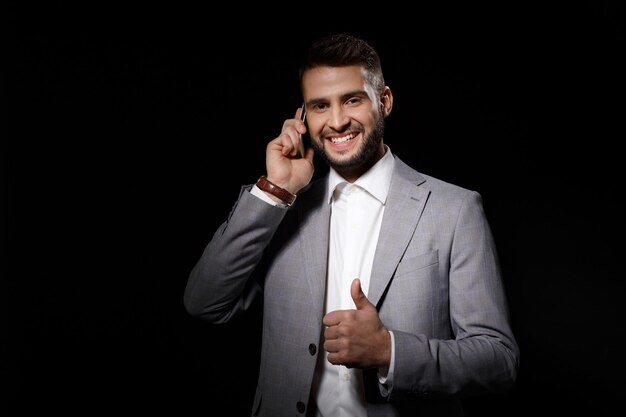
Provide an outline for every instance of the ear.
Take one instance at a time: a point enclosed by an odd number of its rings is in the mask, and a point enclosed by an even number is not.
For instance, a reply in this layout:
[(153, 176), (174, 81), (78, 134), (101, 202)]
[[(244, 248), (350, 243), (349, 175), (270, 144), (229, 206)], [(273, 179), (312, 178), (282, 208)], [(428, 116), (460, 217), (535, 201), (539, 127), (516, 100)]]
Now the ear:
[(393, 105), (393, 96), (389, 87), (387, 86), (386, 85), (381, 96), (380, 102), (381, 106), (381, 110), (383, 115), (383, 117), (387, 117), (391, 112)]

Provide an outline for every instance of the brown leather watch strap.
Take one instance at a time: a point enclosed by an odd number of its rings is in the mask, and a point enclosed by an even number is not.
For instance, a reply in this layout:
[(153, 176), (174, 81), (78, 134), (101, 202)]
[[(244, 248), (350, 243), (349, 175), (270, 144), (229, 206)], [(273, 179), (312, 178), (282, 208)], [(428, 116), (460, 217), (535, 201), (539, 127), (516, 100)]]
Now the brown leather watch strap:
[(261, 176), (256, 184), (258, 188), (264, 191), (269, 193), (283, 201), (287, 206), (291, 206), (295, 201), (297, 196), (269, 181), (265, 176)]

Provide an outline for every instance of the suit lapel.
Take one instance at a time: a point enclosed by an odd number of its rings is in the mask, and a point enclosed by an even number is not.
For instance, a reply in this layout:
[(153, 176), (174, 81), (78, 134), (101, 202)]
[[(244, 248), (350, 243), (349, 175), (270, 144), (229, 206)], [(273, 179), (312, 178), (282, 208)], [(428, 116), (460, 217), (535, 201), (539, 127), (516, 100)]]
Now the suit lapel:
[(319, 307), (319, 311), (314, 313), (317, 317), (322, 317), (326, 282), (329, 241), (330, 215), (331, 211), (330, 206), (325, 200), (327, 184), (326, 180), (316, 181), (306, 193), (298, 208), (298, 215), (301, 231), (300, 236), (304, 259), (304, 272), (308, 281), (312, 300)]
[(388, 196), (373, 264), (369, 289), (366, 296), (374, 305), (378, 305), (385, 290), (413, 235), (426, 203), (429, 194), (429, 190), (417, 186), (426, 180), (407, 166), (396, 157), (394, 172)]
[[(418, 186), (426, 180), (396, 157), (394, 173), (390, 187), (373, 265), (368, 293), (368, 298), (374, 305), (378, 304), (413, 235), (426, 203), (430, 191)], [(322, 315), (326, 282), (328, 256), (331, 207), (326, 200), (327, 176), (325, 179), (316, 182), (302, 197), (298, 206), (298, 219), (302, 233), (299, 234), (303, 250), (305, 274), (307, 278), (312, 299), (320, 309), (318, 313)]]

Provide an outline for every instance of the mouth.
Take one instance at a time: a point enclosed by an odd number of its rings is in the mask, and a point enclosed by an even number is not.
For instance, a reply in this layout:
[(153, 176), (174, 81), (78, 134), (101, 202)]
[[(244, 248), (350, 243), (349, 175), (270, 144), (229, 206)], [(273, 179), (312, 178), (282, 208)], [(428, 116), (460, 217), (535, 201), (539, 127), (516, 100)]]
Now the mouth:
[(331, 142), (332, 144), (336, 145), (340, 145), (345, 144), (351, 141), (359, 135), (359, 133), (357, 132), (350, 132), (352, 133), (345, 134), (341, 136), (327, 136), (327, 140)]

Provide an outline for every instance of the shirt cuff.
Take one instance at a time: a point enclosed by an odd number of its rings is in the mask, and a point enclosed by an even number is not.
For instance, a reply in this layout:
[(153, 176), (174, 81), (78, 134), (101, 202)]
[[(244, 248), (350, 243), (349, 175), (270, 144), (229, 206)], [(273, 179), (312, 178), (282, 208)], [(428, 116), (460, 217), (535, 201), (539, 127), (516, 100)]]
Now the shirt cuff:
[(279, 207), (285, 208), (289, 207), (285, 204), (282, 204), (275, 201), (268, 196), (265, 192), (255, 185), (253, 185), (252, 189), (251, 187), (250, 193), (256, 196), (266, 202), (272, 205)]
[(382, 396), (386, 397), (390, 394), (393, 387), (393, 379), (395, 363), (395, 341), (393, 332), (389, 331), (391, 338), (391, 358), (389, 368), (379, 368), (378, 373), (379, 389)]

